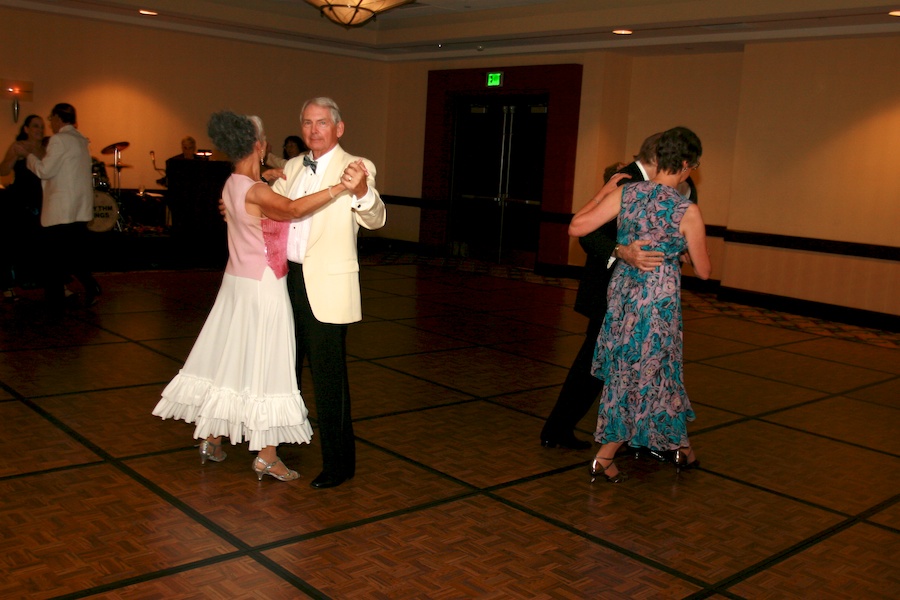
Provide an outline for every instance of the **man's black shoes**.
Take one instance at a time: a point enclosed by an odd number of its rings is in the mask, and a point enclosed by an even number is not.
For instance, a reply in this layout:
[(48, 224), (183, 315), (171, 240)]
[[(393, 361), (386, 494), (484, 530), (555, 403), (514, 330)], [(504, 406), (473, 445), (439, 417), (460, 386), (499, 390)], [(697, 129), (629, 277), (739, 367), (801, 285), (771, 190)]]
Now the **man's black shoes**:
[(347, 476), (327, 473), (323, 471), (310, 483), (311, 487), (318, 489), (322, 489), (336, 487), (351, 478)]

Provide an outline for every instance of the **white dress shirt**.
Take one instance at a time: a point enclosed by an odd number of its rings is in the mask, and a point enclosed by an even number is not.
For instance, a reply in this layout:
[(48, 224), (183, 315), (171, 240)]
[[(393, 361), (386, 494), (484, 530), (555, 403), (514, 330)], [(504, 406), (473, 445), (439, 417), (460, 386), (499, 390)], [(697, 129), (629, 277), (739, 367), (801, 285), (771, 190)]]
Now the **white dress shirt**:
[[(325, 173), (334, 154), (334, 148), (316, 159), (316, 172), (307, 167), (297, 179), (290, 190), (290, 199), (297, 199), (320, 190), (321, 176)], [(291, 221), (287, 244), (287, 257), (290, 262), (302, 264), (306, 253), (311, 226), (312, 214)], [(370, 187), (362, 198), (352, 197), (352, 204), (355, 209), (361, 211), (370, 209), (376, 201), (376, 197)], [(302, 155), (295, 158), (302, 161)], [(311, 154), (307, 155), (312, 158)]]

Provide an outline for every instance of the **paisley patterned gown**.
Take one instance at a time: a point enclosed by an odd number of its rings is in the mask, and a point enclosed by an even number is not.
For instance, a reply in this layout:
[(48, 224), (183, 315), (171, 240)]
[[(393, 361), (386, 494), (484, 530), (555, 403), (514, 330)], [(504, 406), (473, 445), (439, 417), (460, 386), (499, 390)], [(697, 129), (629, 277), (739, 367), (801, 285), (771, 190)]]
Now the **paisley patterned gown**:
[(680, 223), (690, 203), (673, 188), (651, 182), (625, 184), (618, 221), (617, 243), (626, 245), (637, 239), (652, 240), (643, 248), (665, 252), (664, 263), (652, 272), (643, 272), (619, 260), (608, 289), (608, 307), (595, 351), (592, 374), (606, 382), (601, 397), (595, 439), (600, 443), (627, 441), (633, 447), (646, 447), (656, 450), (671, 450), (688, 445), (686, 423), (695, 419), (683, 382), (683, 344), (680, 290), (681, 276), (679, 256), (686, 248), (686, 240), (679, 232)]

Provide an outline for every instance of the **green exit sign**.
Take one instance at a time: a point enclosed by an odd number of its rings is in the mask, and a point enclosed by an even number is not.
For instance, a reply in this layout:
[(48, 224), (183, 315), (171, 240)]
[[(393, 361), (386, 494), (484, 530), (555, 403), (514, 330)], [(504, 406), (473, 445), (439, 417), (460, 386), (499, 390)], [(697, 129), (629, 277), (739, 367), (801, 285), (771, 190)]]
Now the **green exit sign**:
[(503, 76), (503, 72), (487, 72), (486, 87), (498, 87), (502, 86)]

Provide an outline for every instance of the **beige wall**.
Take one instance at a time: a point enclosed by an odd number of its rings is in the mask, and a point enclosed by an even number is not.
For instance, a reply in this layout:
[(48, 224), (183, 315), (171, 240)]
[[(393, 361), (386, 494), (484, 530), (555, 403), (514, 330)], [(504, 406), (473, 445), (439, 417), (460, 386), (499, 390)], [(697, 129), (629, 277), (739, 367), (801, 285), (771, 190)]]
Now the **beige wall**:
[[(130, 141), (122, 161), (135, 166), (123, 172), (123, 187), (156, 187), (148, 152), (155, 149), (159, 163), (179, 151), (179, 138), (190, 133), (208, 147), (204, 124), (210, 112), (223, 108), (260, 114), (276, 149), (285, 135), (297, 133), (299, 104), (310, 95), (330, 95), (340, 102), (348, 124), (344, 144), (349, 150), (370, 157), (379, 168), (379, 189), (385, 194), (418, 198), (421, 193), (428, 70), (575, 63), (585, 67), (573, 204), (576, 209), (600, 186), (603, 166), (630, 158), (647, 134), (681, 123), (698, 131), (705, 152), (697, 178), (705, 222), (738, 231), (898, 246), (900, 217), (900, 63), (900, 37), (748, 44), (743, 52), (627, 57), (603, 51), (480, 59), (384, 63), (187, 34), (0, 8), (0, 78), (33, 80), (35, 102), (22, 104), (22, 113), (46, 116), (54, 102), (69, 101), (79, 109), (80, 128), (92, 139), (94, 154), (109, 143)], [(734, 288), (900, 315), (900, 278), (897, 263), (717, 242), (712, 242), (713, 277)], [(386, 226), (377, 236), (417, 241), (419, 209), (393, 206)], [(0, 140), (12, 140), (18, 127), (8, 117), (0, 118)], [(581, 264), (584, 255), (573, 243), (568, 263)]]
[[(225, 108), (259, 115), (264, 121), (270, 142), (279, 153), (284, 136), (299, 133), (299, 107), (305, 99), (315, 95), (330, 95), (338, 100), (348, 124), (345, 141), (350, 150), (371, 157), (377, 165), (383, 164), (388, 124), (384, 117), (389, 81), (389, 67), (383, 63), (329, 56), (323, 62), (320, 55), (304, 51), (138, 27), (0, 8), (0, 78), (34, 81), (34, 102), (21, 103), (22, 118), (31, 112), (46, 117), (55, 102), (70, 102), (78, 111), (79, 128), (91, 139), (92, 153), (99, 158), (101, 148), (121, 140), (130, 142), (121, 159), (135, 167), (123, 171), (123, 188), (154, 187), (158, 176), (152, 169), (148, 152), (155, 150), (160, 168), (167, 157), (180, 153), (180, 138), (193, 135), (201, 147), (210, 147), (205, 124), (211, 112)], [(4, 109), (0, 121), (0, 140), (12, 140), (18, 129)], [(386, 171), (379, 179), (389, 185), (390, 176)]]
[[(746, 48), (734, 156), (734, 172), (728, 229), (889, 246), (900, 246), (900, 52), (900, 38), (881, 38), (761, 44)], [(725, 286), (900, 315), (900, 264), (889, 261), (728, 244), (721, 281)]]
[(900, 73), (900, 37), (794, 43), (762, 44), (746, 48), (735, 154), (734, 190), (729, 225), (732, 229), (886, 245), (898, 245), (900, 218)]

